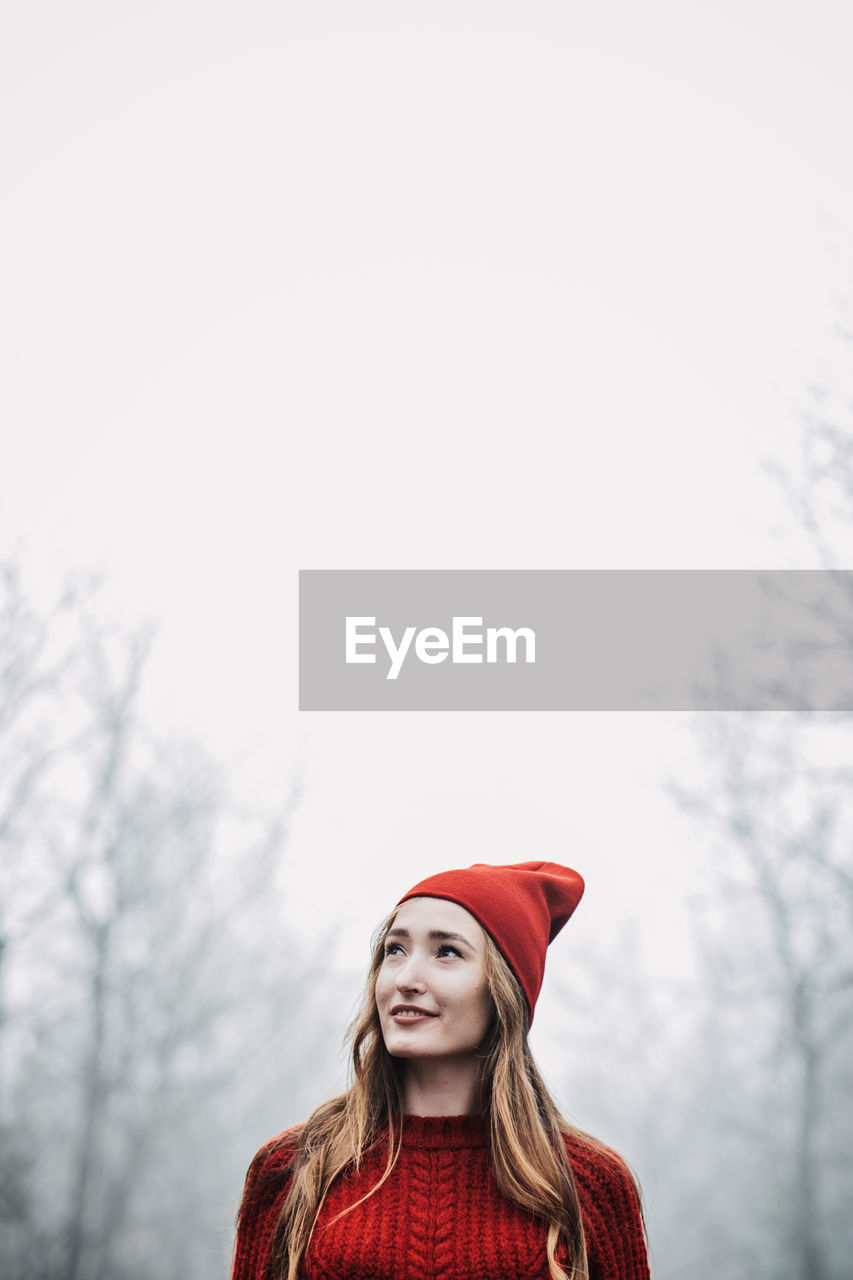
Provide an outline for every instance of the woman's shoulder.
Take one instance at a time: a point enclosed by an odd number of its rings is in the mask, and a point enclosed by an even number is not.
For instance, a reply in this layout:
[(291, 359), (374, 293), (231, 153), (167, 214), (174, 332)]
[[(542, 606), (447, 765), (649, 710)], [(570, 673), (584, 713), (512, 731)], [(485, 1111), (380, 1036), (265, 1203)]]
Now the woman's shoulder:
[(265, 1273), (270, 1250), (274, 1239), (278, 1215), (289, 1185), (302, 1125), (286, 1130), (267, 1141), (256, 1153), (249, 1166), (237, 1220), (237, 1231), (234, 1245), (231, 1280), (259, 1280)]
[(595, 1183), (603, 1186), (612, 1184), (621, 1186), (627, 1183), (633, 1187), (635, 1182), (626, 1161), (614, 1149), (585, 1133), (577, 1130), (563, 1134), (566, 1150), (575, 1177), (585, 1182)]
[(298, 1147), (300, 1136), (306, 1126), (303, 1122), (288, 1128), (266, 1141), (253, 1157), (253, 1164), (257, 1162), (263, 1164), (271, 1161), (275, 1162), (292, 1157)]
[(618, 1277), (622, 1280), (646, 1280), (649, 1274), (643, 1218), (638, 1185), (627, 1163), (615, 1150), (583, 1133), (575, 1132), (563, 1135), (581, 1206), (590, 1257), (590, 1276)]
[(265, 1142), (252, 1158), (246, 1177), (244, 1198), (252, 1197), (272, 1182), (280, 1182), (281, 1178), (289, 1175), (298, 1151), (299, 1140), (305, 1124), (300, 1124), (286, 1129)]
[(267, 1141), (256, 1153), (250, 1166), (246, 1181), (246, 1194), (251, 1195), (256, 1186), (264, 1190), (271, 1186), (278, 1186), (292, 1174), (303, 1138), (312, 1143), (327, 1129), (330, 1121), (341, 1114), (346, 1095), (340, 1095), (319, 1106), (306, 1121), (286, 1129)]

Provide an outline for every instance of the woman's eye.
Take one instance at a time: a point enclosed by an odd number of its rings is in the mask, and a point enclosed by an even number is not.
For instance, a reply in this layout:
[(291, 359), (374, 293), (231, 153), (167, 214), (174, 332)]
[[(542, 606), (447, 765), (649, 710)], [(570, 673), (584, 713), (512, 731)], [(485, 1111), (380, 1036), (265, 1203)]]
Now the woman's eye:
[(400, 944), (395, 942), (386, 942), (384, 949), (384, 955), (389, 956), (398, 953), (401, 949)]
[(448, 955), (453, 955), (461, 958), (461, 952), (456, 947), (451, 944), (442, 944), (439, 948), (438, 952), (439, 956)]

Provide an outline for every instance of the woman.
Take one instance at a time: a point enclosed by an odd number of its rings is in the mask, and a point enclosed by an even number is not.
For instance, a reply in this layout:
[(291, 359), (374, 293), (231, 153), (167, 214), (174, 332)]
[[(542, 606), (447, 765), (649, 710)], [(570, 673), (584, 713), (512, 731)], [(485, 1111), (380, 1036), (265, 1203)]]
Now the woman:
[(280, 1135), (259, 1151), (249, 1170), (238, 1222), (232, 1280), (514, 1280), (648, 1280), (649, 1272), (637, 1190), (623, 1161), (608, 1148), (572, 1127), (560, 1116), (533, 1061), (526, 1038), (543, 978), (546, 949), (576, 907), (585, 886), (576, 872), (549, 862), (530, 862), (507, 866), (477, 865), (432, 876), (406, 893), (380, 931), (361, 1012), (352, 1025), (353, 1084), (346, 1093), (320, 1106), (305, 1124)]

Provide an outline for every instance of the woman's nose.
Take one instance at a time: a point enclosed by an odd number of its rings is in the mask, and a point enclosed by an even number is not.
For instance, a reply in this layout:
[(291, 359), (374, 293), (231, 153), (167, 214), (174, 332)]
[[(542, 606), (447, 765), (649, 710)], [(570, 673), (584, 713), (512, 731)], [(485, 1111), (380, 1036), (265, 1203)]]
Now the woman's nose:
[(398, 971), (396, 977), (396, 985), (398, 990), (425, 990), (425, 984), (420, 962), (416, 957), (410, 956)]

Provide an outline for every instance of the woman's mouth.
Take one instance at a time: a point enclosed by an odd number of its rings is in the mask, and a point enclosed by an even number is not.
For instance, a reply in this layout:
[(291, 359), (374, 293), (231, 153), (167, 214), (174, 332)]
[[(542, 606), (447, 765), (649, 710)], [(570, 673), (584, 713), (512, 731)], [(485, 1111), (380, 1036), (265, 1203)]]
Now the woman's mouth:
[(439, 1016), (429, 1011), (410, 1006), (397, 1005), (393, 1007), (390, 1012), (393, 1019), (397, 1022), (401, 1022), (414, 1023)]

